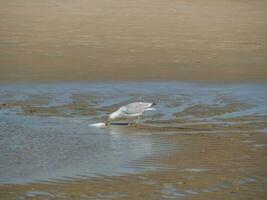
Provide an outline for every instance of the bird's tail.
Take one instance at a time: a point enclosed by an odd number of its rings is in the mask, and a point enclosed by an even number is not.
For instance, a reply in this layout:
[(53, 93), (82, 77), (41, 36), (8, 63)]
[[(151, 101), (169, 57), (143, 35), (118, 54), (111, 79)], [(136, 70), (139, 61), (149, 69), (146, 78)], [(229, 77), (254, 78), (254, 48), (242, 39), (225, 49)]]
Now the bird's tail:
[(151, 106), (155, 106), (159, 104), (161, 102), (159, 101), (154, 101)]

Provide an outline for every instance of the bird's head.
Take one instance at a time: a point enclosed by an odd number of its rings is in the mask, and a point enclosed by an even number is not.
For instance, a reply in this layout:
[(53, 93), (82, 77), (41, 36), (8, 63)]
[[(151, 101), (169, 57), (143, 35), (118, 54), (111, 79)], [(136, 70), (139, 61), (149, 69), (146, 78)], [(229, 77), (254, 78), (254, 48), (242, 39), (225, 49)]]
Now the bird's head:
[(104, 122), (106, 126), (108, 126), (110, 122), (110, 120), (113, 120), (117, 118), (119, 114), (116, 112), (112, 112), (114, 113), (108, 114), (106, 116)]
[(109, 115), (106, 115), (106, 117), (104, 119), (105, 126), (108, 126), (110, 123)]

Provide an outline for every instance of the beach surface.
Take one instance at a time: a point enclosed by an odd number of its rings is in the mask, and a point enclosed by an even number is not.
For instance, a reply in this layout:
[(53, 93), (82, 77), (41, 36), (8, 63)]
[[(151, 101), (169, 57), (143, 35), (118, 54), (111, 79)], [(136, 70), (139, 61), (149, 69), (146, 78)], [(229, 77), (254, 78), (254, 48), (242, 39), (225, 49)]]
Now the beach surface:
[[(267, 200), (267, 20), (267, 1), (263, 0), (252, 1), (246, 0), (181, 0), (177, 1), (171, 0), (45, 0), (11, 0), (0, 2), (0, 200), (51, 200), (120, 199), (125, 200), (144, 199), (148, 200), (177, 199), (201, 200), (214, 199), (232, 200), (237, 199)], [(135, 101), (159, 101), (155, 111), (145, 113), (139, 124), (127, 126), (125, 120), (114, 123), (107, 127), (95, 127), (90, 125), (102, 123), (107, 115), (123, 105)]]
[(267, 71), (267, 2), (263, 0), (252, 1), (244, 0), (211, 0), (195, 1), (181, 0), (177, 1), (169, 0), (138, 0), (134, 1), (116, 0), (78, 0), (74, 2), (70, 0), (42, 1), (30, 0), (26, 1), (12, 0), (0, 2), (0, 81), (48, 81), (115, 80), (186, 80), (232, 82), (244, 81), (267, 81)]

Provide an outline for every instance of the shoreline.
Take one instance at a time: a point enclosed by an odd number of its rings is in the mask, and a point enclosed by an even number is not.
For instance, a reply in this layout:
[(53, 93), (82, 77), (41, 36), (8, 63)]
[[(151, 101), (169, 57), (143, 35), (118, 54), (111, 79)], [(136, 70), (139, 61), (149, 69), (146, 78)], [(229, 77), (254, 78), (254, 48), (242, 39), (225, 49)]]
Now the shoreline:
[(20, 85), (38, 84), (43, 85), (64, 84), (68, 85), (69, 84), (92, 84), (96, 85), (107, 84), (136, 84), (143, 83), (147, 84), (152, 83), (150, 84), (157, 83), (168, 83), (187, 84), (198, 85), (196, 84), (205, 85), (214, 85), (216, 86), (223, 85), (265, 85), (267, 84), (267, 80), (234, 80), (230, 81), (222, 80), (196, 80), (188, 79), (190, 80), (162, 79), (132, 79), (128, 80), (120, 79), (112, 79), (98, 80), (100, 79), (90, 80), (86, 79), (82, 80), (76, 80), (78, 79), (71, 80), (67, 80), (61, 79), (63, 80), (12, 80), (14, 81), (8, 80), (0, 80), (0, 85), (2, 86), (15, 85), (13, 86)]
[(111, 66), (106, 70), (95, 67), (94, 68), (90, 67), (82, 69), (70, 69), (63, 67), (54, 71), (43, 71), (38, 67), (34, 69), (29, 69), (25, 68), (23, 74), (19, 69), (11, 73), (2, 71), (0, 66), (0, 83), (11, 82), (80, 82), (107, 82), (120, 81), (124, 82), (127, 81), (131, 82), (138, 81), (174, 81), (183, 82), (224, 83), (267, 83), (267, 67), (256, 68), (252, 66), (250, 69), (234, 68), (227, 68), (227, 67), (216, 69), (217, 68), (209, 69), (201, 67), (195, 67), (198, 69), (190, 68), (187, 70), (182, 70), (178, 68), (169, 69), (165, 67), (155, 70), (155, 68), (151, 66), (145, 67), (127, 68), (127, 66), (123, 68), (119, 68)]

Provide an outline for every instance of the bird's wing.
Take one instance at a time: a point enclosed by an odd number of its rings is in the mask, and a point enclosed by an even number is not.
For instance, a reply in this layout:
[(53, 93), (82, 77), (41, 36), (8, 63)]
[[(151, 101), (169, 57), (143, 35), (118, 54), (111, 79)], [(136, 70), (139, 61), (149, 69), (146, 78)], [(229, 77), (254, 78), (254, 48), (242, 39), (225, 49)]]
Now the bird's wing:
[(152, 107), (150, 106), (154, 103), (140, 102), (135, 102), (124, 106), (123, 107), (122, 111), (127, 114), (132, 115), (144, 112), (147, 108)]

